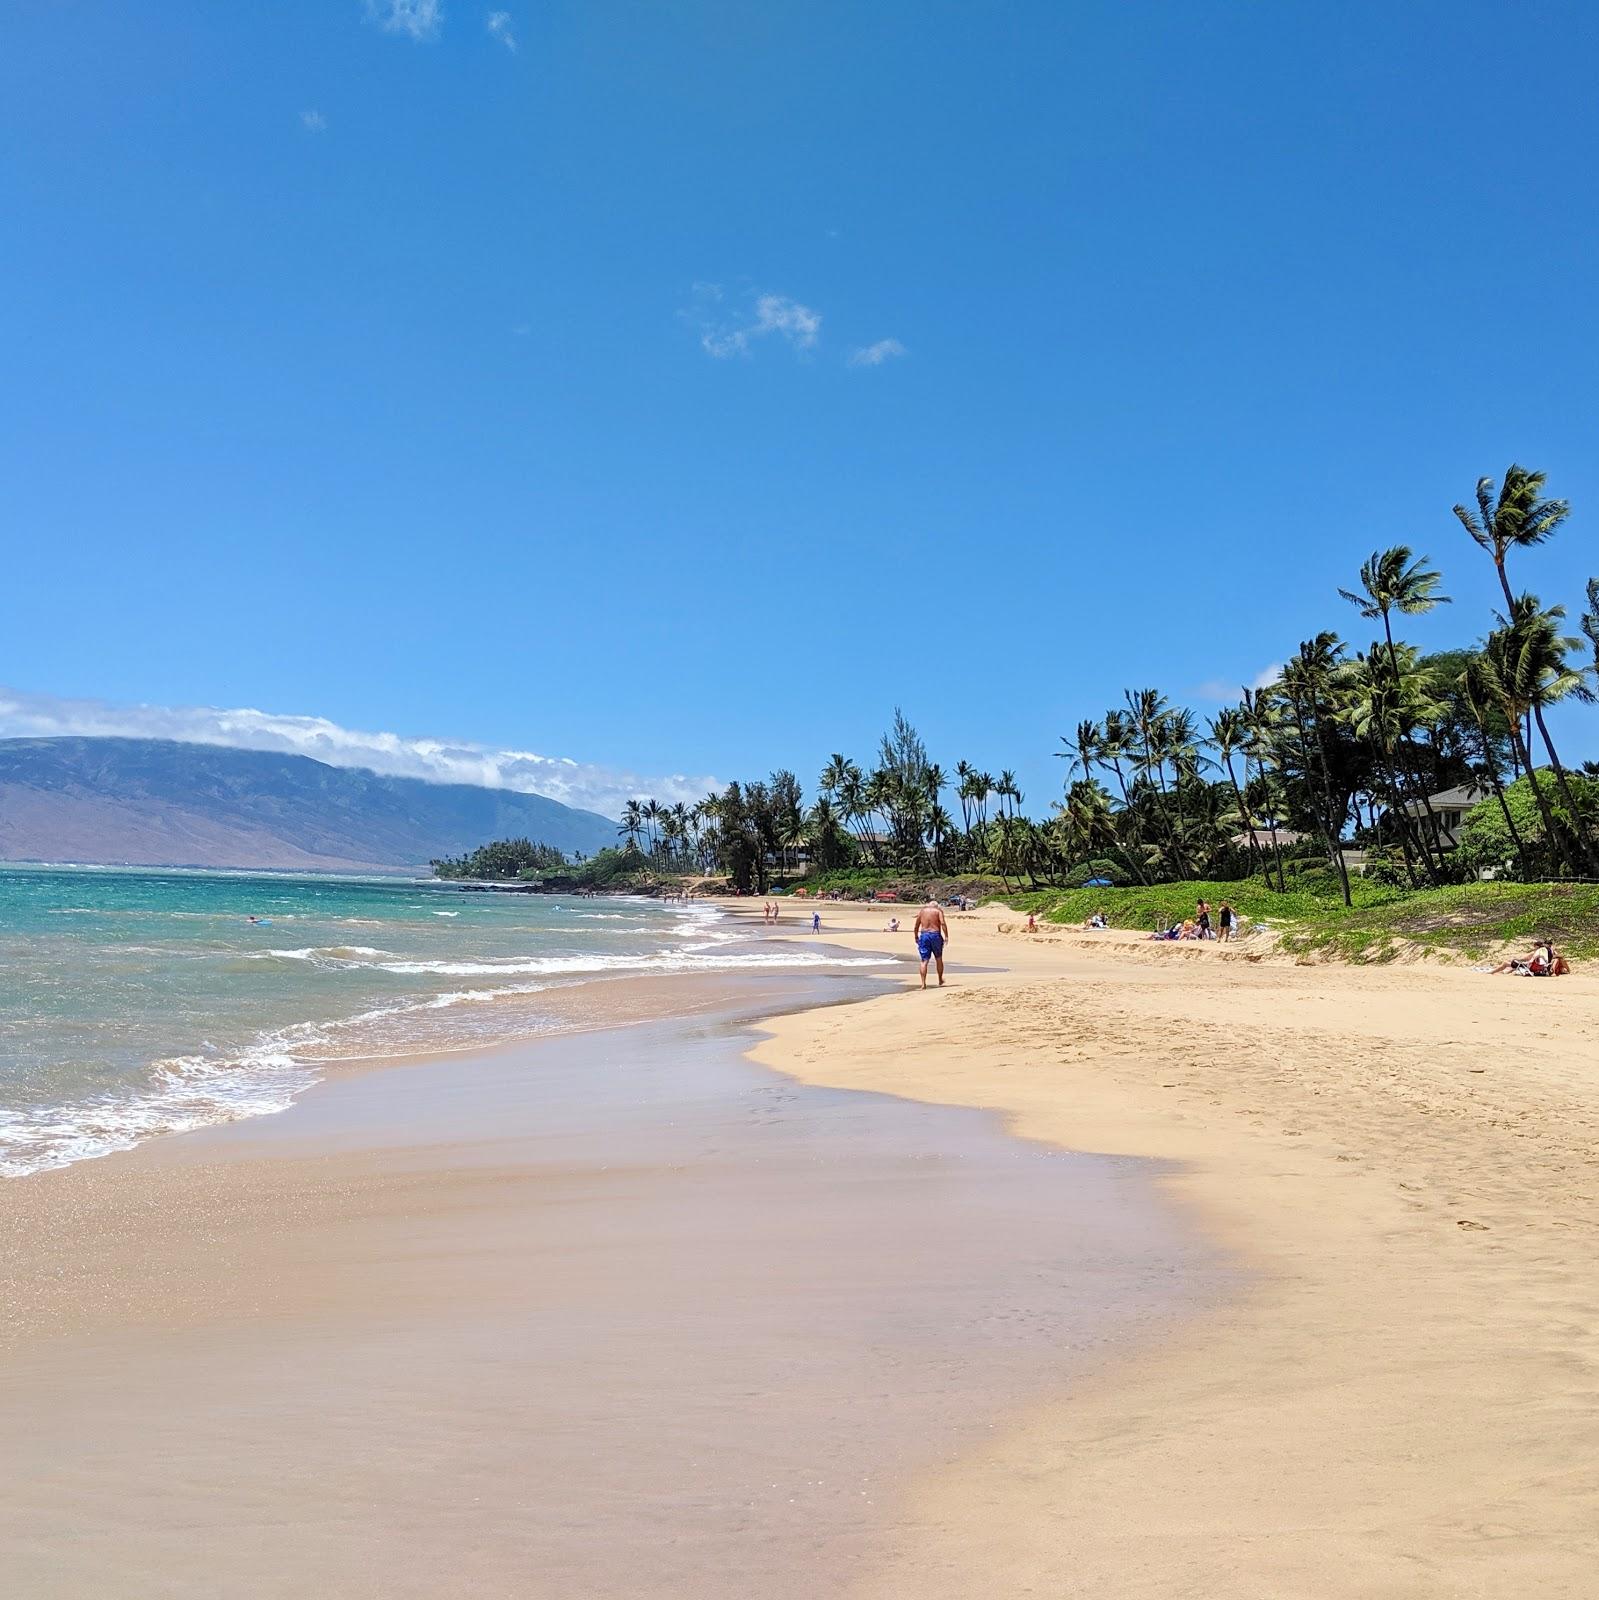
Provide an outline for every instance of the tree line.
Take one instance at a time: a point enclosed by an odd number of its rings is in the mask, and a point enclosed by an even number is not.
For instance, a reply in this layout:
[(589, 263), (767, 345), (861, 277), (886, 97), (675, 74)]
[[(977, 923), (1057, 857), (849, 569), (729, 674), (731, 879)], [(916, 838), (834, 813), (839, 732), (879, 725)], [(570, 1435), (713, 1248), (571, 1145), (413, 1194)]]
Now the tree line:
[[(1570, 770), (1547, 727), (1548, 710), (1568, 698), (1592, 703), (1599, 674), (1599, 580), (1589, 580), (1579, 637), (1567, 631), (1565, 609), (1512, 586), (1511, 565), (1554, 536), (1570, 516), (1568, 502), (1546, 496), (1546, 474), (1512, 465), (1500, 481), (1480, 478), (1471, 503), (1452, 508), (1464, 531), (1493, 564), (1504, 602), (1470, 647), (1426, 654), (1397, 635), (1402, 621), (1451, 602), (1428, 558), (1401, 544), (1371, 553), (1342, 597), (1376, 636), (1362, 649), (1330, 628), (1299, 644), (1272, 680), (1202, 721), (1156, 688), (1127, 689), (1120, 704), (1081, 721), (1056, 753), (1068, 763), (1062, 797), (1044, 817), (1029, 817), (1014, 773), (958, 760), (950, 770), (932, 760), (919, 734), (900, 711), (866, 765), (840, 752), (828, 757), (809, 804), (792, 770), (732, 784), (694, 804), (630, 800), (618, 828), (629, 849), (663, 871), (726, 874), (743, 890), (761, 892), (804, 862), (823, 870), (854, 865), (946, 874), (982, 872), (1036, 886), (1094, 879), (1142, 883), (1255, 875), (1285, 889), (1289, 860), (1318, 857), (1349, 899), (1346, 847), (1363, 846), (1374, 872), (1415, 887), (1458, 881), (1486, 864), (1521, 878), (1599, 878), (1599, 769)], [(1480, 791), (1503, 822), (1504, 859), (1487, 863), (1459, 849), (1430, 797), (1459, 786)]]
[(545, 872), (565, 870), (571, 865), (562, 851), (544, 843), (531, 841), (525, 837), (490, 842), (462, 856), (433, 859), (429, 864), (436, 876), (448, 879), (481, 880), (506, 880), (539, 876)]

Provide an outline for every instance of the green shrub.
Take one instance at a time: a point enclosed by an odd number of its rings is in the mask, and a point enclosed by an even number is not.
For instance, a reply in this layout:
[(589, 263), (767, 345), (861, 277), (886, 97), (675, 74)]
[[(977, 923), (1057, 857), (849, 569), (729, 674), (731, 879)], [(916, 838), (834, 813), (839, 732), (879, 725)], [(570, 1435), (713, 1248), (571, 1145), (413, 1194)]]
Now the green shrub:
[(1090, 880), (1098, 878), (1107, 879), (1112, 887), (1125, 886), (1130, 879), (1124, 869), (1115, 862), (1104, 858), (1097, 858), (1072, 867), (1065, 875), (1062, 886), (1073, 889), (1085, 887)]

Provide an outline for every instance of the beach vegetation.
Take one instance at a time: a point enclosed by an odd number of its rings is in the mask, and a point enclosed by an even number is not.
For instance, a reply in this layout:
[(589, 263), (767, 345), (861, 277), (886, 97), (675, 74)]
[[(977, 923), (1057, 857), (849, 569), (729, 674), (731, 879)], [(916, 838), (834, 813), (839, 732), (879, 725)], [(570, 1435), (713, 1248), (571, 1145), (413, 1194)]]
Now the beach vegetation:
[(524, 880), (540, 876), (547, 871), (567, 869), (571, 864), (564, 853), (552, 846), (521, 837), (489, 842), (460, 857), (435, 859), (430, 864), (437, 878), (485, 881)]
[(1376, 636), (1364, 645), (1325, 628), (1299, 643), (1273, 672), (1204, 721), (1156, 686), (1131, 687), (1099, 715), (1080, 718), (1055, 753), (1066, 763), (1059, 797), (1030, 815), (1015, 771), (963, 756), (946, 769), (899, 707), (867, 760), (839, 751), (827, 757), (810, 797), (791, 768), (732, 782), (693, 805), (629, 799), (619, 823), (620, 861), (637, 876), (713, 879), (759, 895), (797, 884), (852, 894), (919, 884), (982, 884), (1007, 897), (1084, 892), (1093, 881), (1126, 896), (1135, 924), (1158, 917), (1173, 898), (1269, 895), (1279, 921), (1307, 894), (1348, 914), (1408, 891), (1437, 893), (1490, 876), (1499, 883), (1599, 880), (1599, 786), (1566, 763), (1547, 726), (1550, 707), (1592, 699), (1599, 666), (1599, 580), (1589, 582), (1579, 635), (1567, 632), (1564, 609), (1513, 587), (1509, 568), (1555, 535), (1570, 514), (1566, 502), (1546, 496), (1546, 475), (1512, 464), (1499, 483), (1485, 477), (1454, 515), (1493, 562), (1504, 605), (1475, 643), (1428, 655), (1400, 636), (1405, 621), (1453, 603), (1431, 558), (1403, 543), (1369, 553), (1343, 597)]

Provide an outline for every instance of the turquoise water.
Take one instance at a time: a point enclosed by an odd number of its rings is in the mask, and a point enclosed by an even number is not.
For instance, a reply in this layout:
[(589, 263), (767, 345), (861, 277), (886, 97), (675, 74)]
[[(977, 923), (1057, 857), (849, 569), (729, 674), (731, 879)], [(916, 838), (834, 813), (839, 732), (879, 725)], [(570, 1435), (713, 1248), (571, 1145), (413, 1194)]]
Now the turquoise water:
[(692, 972), (835, 963), (820, 954), (763, 948), (712, 907), (633, 900), (482, 894), (404, 880), (79, 868), (0, 868), (0, 1174), (17, 1175), (123, 1149), (151, 1135), (282, 1110), (332, 1062), (464, 1049), (538, 1035), (557, 1025), (541, 995), (607, 974)]

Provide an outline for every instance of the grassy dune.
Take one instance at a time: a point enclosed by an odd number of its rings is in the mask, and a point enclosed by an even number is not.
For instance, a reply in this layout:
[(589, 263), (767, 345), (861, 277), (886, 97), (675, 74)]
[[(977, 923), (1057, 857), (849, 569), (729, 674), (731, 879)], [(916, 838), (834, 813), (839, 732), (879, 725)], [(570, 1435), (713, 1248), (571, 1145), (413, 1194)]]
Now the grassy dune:
[(1172, 884), (1150, 888), (1055, 890), (1011, 896), (1007, 902), (1056, 923), (1078, 923), (1100, 909), (1114, 926), (1146, 930), (1192, 914), (1196, 898), (1205, 897), (1214, 910), (1226, 899), (1256, 926), (1263, 924), (1280, 934), (1284, 948), (1360, 962), (1385, 962), (1418, 948), (1430, 954), (1458, 958), (1483, 958), (1508, 943), (1528, 945), (1545, 933), (1572, 959), (1599, 957), (1599, 885), (1481, 883), (1414, 892), (1354, 881), (1352, 908), (1319, 887), (1276, 893), (1256, 881)]

